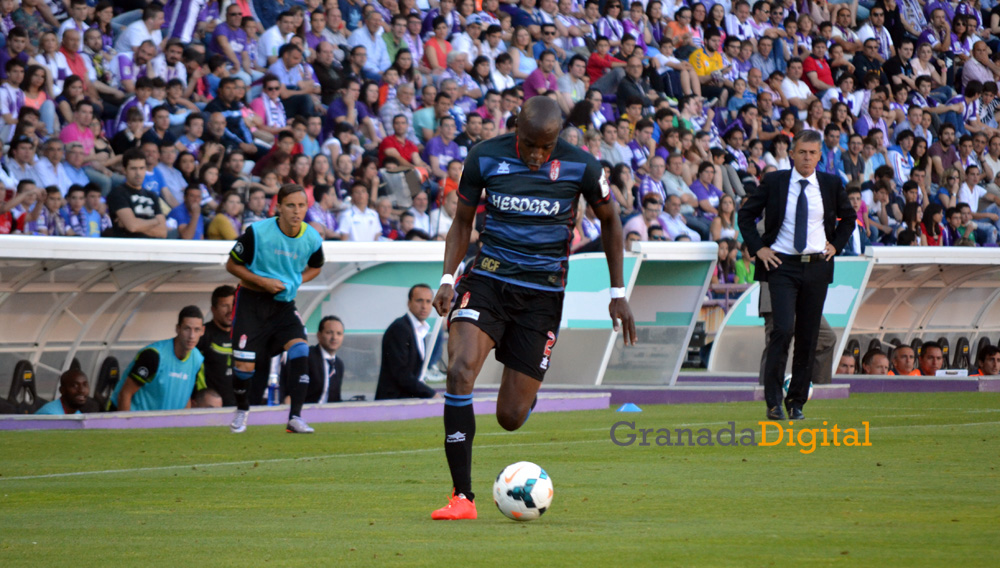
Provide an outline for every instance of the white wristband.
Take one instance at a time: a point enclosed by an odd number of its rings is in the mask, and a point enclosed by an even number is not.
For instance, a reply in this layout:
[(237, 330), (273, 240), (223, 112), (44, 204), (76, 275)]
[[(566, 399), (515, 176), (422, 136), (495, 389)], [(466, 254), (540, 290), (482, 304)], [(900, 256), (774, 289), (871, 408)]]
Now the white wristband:
[(626, 289), (623, 287), (610, 287), (610, 295), (611, 299), (625, 298)]
[(455, 277), (451, 274), (444, 274), (441, 279), (438, 287), (447, 285), (454, 286), (455, 281)]

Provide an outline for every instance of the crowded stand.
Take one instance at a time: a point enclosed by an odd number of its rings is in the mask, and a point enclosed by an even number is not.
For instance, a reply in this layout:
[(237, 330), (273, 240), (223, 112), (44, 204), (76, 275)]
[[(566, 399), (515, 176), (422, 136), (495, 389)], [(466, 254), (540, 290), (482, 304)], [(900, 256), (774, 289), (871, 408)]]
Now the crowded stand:
[[(443, 239), (450, 224), (463, 160), (474, 143), (513, 131), (523, 101), (539, 95), (553, 98), (565, 115), (564, 140), (584, 148), (601, 161), (622, 217), (625, 240), (723, 241), (730, 256), (717, 280), (736, 283), (741, 237), (734, 228), (741, 201), (769, 171), (789, 168), (790, 142), (801, 129), (824, 135), (821, 171), (841, 175), (857, 212), (857, 229), (846, 254), (861, 254), (867, 246), (995, 246), (1000, 225), (1000, 132), (996, 120), (1000, 8), (985, 3), (905, 0), (707, 2), (591, 0), (449, 0), (237, 1), (93, 2), (86, 0), (5, 0), (0, 3), (0, 134), (5, 144), (0, 181), (0, 234), (234, 240), (251, 224), (274, 214), (277, 189), (291, 182), (307, 188), (310, 223), (329, 241)], [(578, 208), (573, 250), (600, 250), (599, 225), (585, 206)]]

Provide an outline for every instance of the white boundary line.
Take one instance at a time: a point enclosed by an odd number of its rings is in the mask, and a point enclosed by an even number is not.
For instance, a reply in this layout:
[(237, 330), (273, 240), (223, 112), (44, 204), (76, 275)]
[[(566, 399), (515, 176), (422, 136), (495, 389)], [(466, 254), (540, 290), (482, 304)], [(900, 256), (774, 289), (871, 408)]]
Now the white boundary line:
[[(32, 480), (97, 475), (119, 474), (180, 469), (190, 469), (258, 464), (291, 462), (343, 458), (357, 458), (427, 453), (441, 451), (441, 447), (417, 449), (345, 454), (334, 454), (285, 458), (278, 458), (194, 464), (108, 470), (57, 473), (28, 476), (0, 477), (0, 481)], [(878, 426), (870, 427), (869, 430), (883, 430), (980, 426), (1000, 424), (1000, 420), (988, 422)], [(493, 449), (517, 446), (544, 446), (597, 443), (609, 441), (603, 438), (596, 440), (577, 440), (557, 442), (543, 442), (516, 444), (500, 444), (475, 446), (478, 449)], [(728, 424), (728, 422), (719, 422), (678, 424), (679, 427), (690, 426)], [(816, 425), (817, 419), (808, 421), (807, 426)], [(597, 429), (587, 429), (583, 431), (592, 431)], [(599, 429), (603, 431), (611, 427)]]
[[(0, 477), (0, 481), (30, 480), (81, 476), (115, 474), (203, 468), (303, 461), (343, 458), (358, 458), (440, 452), (444, 451), (442, 447), (430, 448), (344, 454), (335, 454), (282, 458), (261, 459), (237, 461), (148, 467), (107, 470), (101, 470), (9, 477)], [(606, 442), (607, 438), (597, 440), (577, 440), (558, 442), (547, 442), (485, 445), (477, 445), (475, 449), (491, 449), (511, 447), (534, 446), (546, 446)]]

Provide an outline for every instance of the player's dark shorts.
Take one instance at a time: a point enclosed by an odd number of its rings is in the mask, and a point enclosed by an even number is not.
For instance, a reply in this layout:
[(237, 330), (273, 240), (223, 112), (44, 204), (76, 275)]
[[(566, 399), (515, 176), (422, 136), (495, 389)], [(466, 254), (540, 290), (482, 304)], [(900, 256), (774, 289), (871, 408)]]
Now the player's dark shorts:
[(274, 299), (273, 295), (248, 289), (241, 286), (236, 293), (232, 331), (233, 358), (238, 361), (264, 361), (266, 364), (271, 357), (281, 352), (288, 341), (295, 339), (308, 340), (305, 326), (298, 313), (294, 302), (281, 302)]
[(541, 381), (550, 365), (551, 354), (559, 331), (564, 296), (563, 292), (540, 291), (473, 273), (461, 280), (456, 289), (457, 299), (449, 317), (450, 322), (462, 321), (472, 323), (489, 335), (496, 345), (496, 359), (505, 366)]

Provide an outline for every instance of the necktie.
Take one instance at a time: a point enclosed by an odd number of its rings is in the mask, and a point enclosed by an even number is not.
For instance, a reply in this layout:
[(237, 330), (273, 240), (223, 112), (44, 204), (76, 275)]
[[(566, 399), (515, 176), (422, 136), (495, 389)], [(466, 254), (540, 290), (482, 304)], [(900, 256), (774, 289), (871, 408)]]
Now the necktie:
[(809, 184), (808, 180), (803, 179), (799, 181), (801, 188), (796, 207), (795, 229), (794, 236), (794, 247), (799, 253), (806, 249), (808, 226), (808, 201), (806, 195), (806, 189)]

